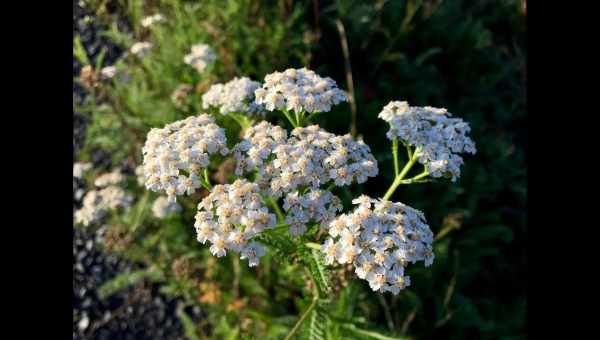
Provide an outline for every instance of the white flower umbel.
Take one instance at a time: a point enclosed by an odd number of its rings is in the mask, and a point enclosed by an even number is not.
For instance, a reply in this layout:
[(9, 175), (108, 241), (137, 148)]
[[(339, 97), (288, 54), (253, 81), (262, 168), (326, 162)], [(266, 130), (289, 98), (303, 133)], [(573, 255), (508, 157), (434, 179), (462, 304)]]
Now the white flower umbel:
[(91, 169), (93, 164), (89, 163), (87, 163), (77, 162), (73, 164), (73, 177), (78, 178), (82, 178), (84, 173)]
[(83, 200), (83, 207), (75, 212), (75, 222), (83, 224), (85, 226), (95, 223), (105, 216), (108, 210), (120, 207), (127, 207), (131, 204), (133, 197), (125, 193), (121, 188), (114, 186), (109, 186), (100, 190), (92, 190), (87, 193)]
[(209, 64), (216, 60), (216, 55), (210, 46), (203, 44), (196, 44), (191, 47), (190, 53), (184, 56), (184, 63), (193, 66), (201, 74)]
[(294, 236), (300, 235), (306, 233), (308, 223), (318, 224), (325, 230), (331, 221), (335, 218), (338, 212), (342, 211), (343, 207), (340, 199), (329, 191), (317, 189), (313, 189), (300, 196), (297, 191), (286, 195), (284, 199), (283, 209), (287, 214), (284, 222), (290, 226), (290, 233)]
[(171, 214), (176, 213), (182, 211), (182, 207), (176, 202), (170, 202), (167, 197), (163, 196), (159, 196), (154, 202), (152, 208), (153, 215), (158, 218), (162, 219)]
[(353, 264), (357, 277), (367, 280), (372, 290), (382, 292), (389, 291), (395, 294), (410, 284), (410, 278), (404, 275), (404, 269), (408, 263), (423, 261), (426, 267), (433, 263), (434, 255), (432, 249), (433, 235), (422, 212), (401, 203), (373, 199), (363, 195), (352, 201), (359, 206), (352, 213), (340, 215), (330, 223), (328, 232), (330, 236), (321, 247), (327, 263)]
[(116, 169), (111, 172), (102, 174), (97, 177), (94, 182), (95, 186), (100, 188), (118, 184), (124, 180), (124, 176), (123, 175), (119, 169)]
[(115, 66), (106, 66), (101, 69), (100, 74), (102, 79), (110, 79), (114, 77), (117, 73), (117, 70)]
[(254, 91), (262, 85), (259, 82), (253, 81), (248, 77), (236, 78), (224, 84), (214, 84), (210, 88), (202, 97), (203, 108), (207, 109), (211, 107), (217, 108), (221, 114), (225, 115), (229, 113), (237, 113), (249, 116), (265, 117), (265, 111), (263, 106), (254, 102)]
[(210, 161), (209, 157), (214, 154), (228, 155), (229, 151), (226, 145), (225, 131), (214, 123), (214, 119), (207, 114), (197, 115), (167, 125), (161, 129), (153, 128), (148, 134), (147, 139), (142, 151), (144, 156), (143, 163), (147, 189), (158, 192), (165, 192), (171, 202), (175, 201), (176, 195), (191, 194), (202, 185), (201, 170), (206, 169)]
[(294, 129), (288, 139), (284, 143), (280, 134), (277, 142), (273, 142), (267, 137), (263, 145), (257, 145), (256, 141), (244, 139), (235, 148), (243, 152), (235, 156), (238, 161), (238, 169), (256, 169), (261, 176), (260, 183), (262, 187), (269, 196), (279, 197), (285, 193), (294, 191), (301, 186), (307, 186), (316, 189), (332, 180), (336, 186), (345, 186), (353, 182), (364, 183), (368, 177), (375, 177), (378, 172), (377, 161), (371, 153), (369, 148), (363, 141), (355, 141), (350, 135), (338, 136), (321, 129), (316, 125)]
[(162, 22), (166, 19), (162, 15), (157, 13), (153, 15), (145, 17), (141, 20), (141, 26), (147, 28), (158, 22)]
[(319, 76), (313, 71), (304, 68), (300, 69), (288, 69), (283, 72), (276, 72), (269, 74), (265, 77), (263, 86), (255, 91), (255, 98), (256, 103), (264, 105), (267, 110), (271, 111), (278, 110), (282, 112), (294, 127), (304, 126), (304, 120), (312, 114), (319, 112), (326, 112), (330, 111), (332, 106), (344, 101), (348, 100), (346, 94), (338, 88), (334, 80), (328, 77), (324, 78)]
[(149, 42), (136, 42), (131, 46), (129, 51), (134, 55), (141, 58), (142, 57), (152, 48), (152, 44)]
[(459, 118), (451, 118), (451, 114), (445, 109), (429, 107), (410, 107), (407, 102), (392, 101), (380, 112), (379, 117), (390, 124), (390, 129), (386, 135), (390, 140), (399, 139), (405, 144), (415, 147), (417, 160), (426, 167), (427, 171), (431, 177), (441, 177), (445, 175), (449, 177), (454, 181), (460, 176), (460, 168), (463, 163), (462, 157), (458, 153), (476, 154), (475, 142), (466, 135), (470, 132), (470, 125)]
[(238, 179), (231, 184), (218, 185), (213, 188), (208, 196), (203, 199), (198, 206), (195, 225), (198, 241), (203, 244), (208, 240), (211, 244), (210, 250), (213, 255), (219, 257), (225, 256), (228, 250), (241, 254), (241, 259), (248, 259), (250, 267), (257, 265), (261, 256), (265, 253), (262, 245), (249, 240), (256, 234), (266, 229), (274, 227), (276, 223), (276, 218), (263, 204), (257, 184)]
[(240, 176), (255, 169), (263, 176), (273, 167), (268, 162), (273, 159), (273, 151), (277, 146), (286, 142), (288, 137), (287, 131), (279, 126), (273, 125), (265, 121), (263, 121), (245, 130), (244, 137), (232, 150), (236, 163), (235, 175)]

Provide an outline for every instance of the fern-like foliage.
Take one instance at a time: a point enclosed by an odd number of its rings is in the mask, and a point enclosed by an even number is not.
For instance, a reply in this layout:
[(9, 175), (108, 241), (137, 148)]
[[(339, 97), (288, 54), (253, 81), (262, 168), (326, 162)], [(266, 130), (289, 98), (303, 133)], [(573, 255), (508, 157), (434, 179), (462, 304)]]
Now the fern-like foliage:
[(331, 274), (324, 261), (322, 253), (314, 249), (309, 249), (305, 248), (301, 250), (302, 258), (311, 274), (314, 281), (317, 286), (319, 292), (319, 296), (323, 297), (332, 291), (331, 282)]

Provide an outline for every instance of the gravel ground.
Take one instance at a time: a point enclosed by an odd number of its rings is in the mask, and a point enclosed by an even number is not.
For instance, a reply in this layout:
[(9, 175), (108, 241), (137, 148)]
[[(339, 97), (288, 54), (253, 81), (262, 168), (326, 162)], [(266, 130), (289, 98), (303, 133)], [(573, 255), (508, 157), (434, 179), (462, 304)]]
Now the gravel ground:
[[(121, 272), (138, 269), (142, 266), (119, 258), (115, 255), (103, 252), (100, 248), (100, 240), (103, 228), (95, 232), (84, 228), (73, 228), (73, 339), (184, 339), (182, 326), (175, 312), (180, 301), (167, 298), (160, 294), (157, 286), (144, 282), (103, 300), (97, 294), (98, 287)], [(107, 40), (97, 35), (98, 28), (84, 10), (78, 4), (74, 4), (73, 19), (74, 34), (80, 34), (82, 42), (92, 59), (100, 52), (103, 47), (107, 49), (106, 64), (114, 62), (122, 52)], [(85, 133), (86, 117), (74, 111), (73, 120), (73, 144), (75, 157), (83, 144)], [(79, 208), (86, 189), (83, 182), (73, 178), (73, 209)], [(100, 153), (93, 157), (95, 166), (104, 166), (110, 162), (110, 158)], [(82, 88), (73, 84), (74, 102), (81, 102), (85, 95)], [(81, 66), (75, 59), (73, 65), (74, 77), (80, 73)], [(196, 309), (187, 311), (192, 318), (197, 320), (200, 316), (200, 311)]]

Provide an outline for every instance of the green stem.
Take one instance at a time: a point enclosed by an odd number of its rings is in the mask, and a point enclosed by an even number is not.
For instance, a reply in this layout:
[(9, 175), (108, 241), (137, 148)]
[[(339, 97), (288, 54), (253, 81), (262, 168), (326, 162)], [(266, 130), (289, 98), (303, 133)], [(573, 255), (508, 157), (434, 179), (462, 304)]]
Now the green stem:
[[(394, 138), (392, 141), (392, 154), (393, 156), (395, 176), (398, 176), (399, 174), (399, 166), (398, 147), (398, 142), (397, 138)], [(411, 158), (409, 155), (409, 159)]]
[(402, 170), (395, 178), (392, 184), (385, 194), (383, 198), (383, 200), (389, 200), (389, 199), (393, 194), (397, 188), (402, 182), (403, 179), (410, 170), (414, 164), (417, 160), (417, 155), (418, 153), (416, 149), (415, 151), (411, 157)]
[(139, 206), (137, 212), (136, 217), (133, 224), (132, 225), (131, 232), (135, 232), (137, 228), (138, 228), (141, 221), (141, 218), (147, 204), (147, 203), (149, 196), (149, 191), (145, 191), (145, 192), (142, 198)]
[(271, 196), (267, 196), (265, 199), (273, 208), (278, 218), (278, 222), (280, 223), (284, 223), (285, 219), (285, 215), (283, 213), (276, 200)]
[(297, 123), (294, 120), (290, 115), (288, 111), (285, 109), (283, 109), (282, 112), (283, 112), (285, 116), (292, 125), (294, 128), (298, 127)]
[(427, 177), (429, 174), (427, 170), (424, 170), (421, 174), (405, 180), (404, 181), (403, 179), (401, 184), (410, 184), (415, 183), (422, 179), (423, 178)]
[(203, 177), (200, 178), (200, 184), (206, 189), (210, 191), (212, 188), (208, 174), (208, 169), (204, 168), (203, 171)]
[(310, 275), (313, 285), (314, 288), (315, 286), (315, 292), (313, 296), (312, 302), (296, 323), (290, 332), (285, 338), (284, 340), (289, 340), (293, 338), (294, 336), (298, 331), (303, 323), (308, 317), (312, 311), (313, 311), (317, 304), (319, 299), (318, 291), (316, 289), (316, 283), (315, 281), (310, 274), (310, 271), (306, 271), (309, 272), (309, 277)]
[(304, 244), (307, 247), (312, 249), (319, 250), (320, 252), (321, 248), (321, 245), (318, 244), (313, 242), (308, 242)]

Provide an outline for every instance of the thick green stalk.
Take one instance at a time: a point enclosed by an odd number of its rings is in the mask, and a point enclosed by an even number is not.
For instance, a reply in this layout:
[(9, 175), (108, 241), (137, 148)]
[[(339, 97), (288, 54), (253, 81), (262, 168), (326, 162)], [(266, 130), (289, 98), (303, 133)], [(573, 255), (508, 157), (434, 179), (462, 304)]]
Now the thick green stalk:
[(402, 182), (403, 179), (410, 170), (414, 164), (417, 160), (417, 150), (415, 150), (415, 151), (409, 159), (409, 160), (399, 174), (397, 174), (392, 184), (385, 194), (383, 198), (383, 200), (389, 200), (389, 199), (393, 194), (397, 188)]

